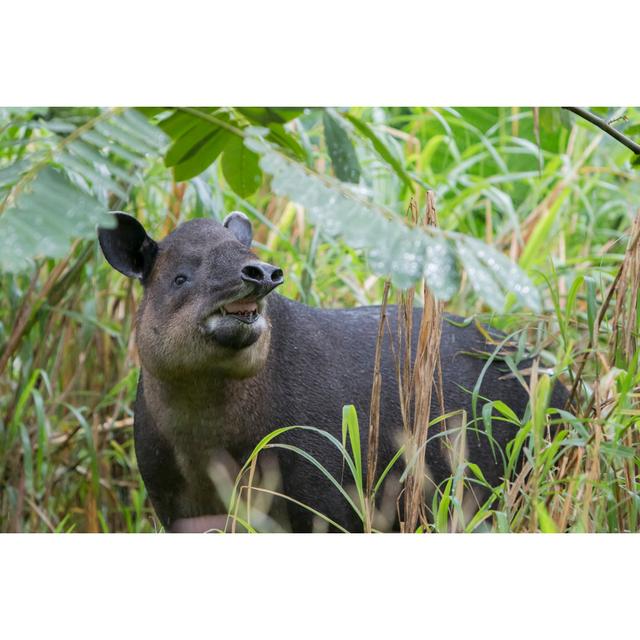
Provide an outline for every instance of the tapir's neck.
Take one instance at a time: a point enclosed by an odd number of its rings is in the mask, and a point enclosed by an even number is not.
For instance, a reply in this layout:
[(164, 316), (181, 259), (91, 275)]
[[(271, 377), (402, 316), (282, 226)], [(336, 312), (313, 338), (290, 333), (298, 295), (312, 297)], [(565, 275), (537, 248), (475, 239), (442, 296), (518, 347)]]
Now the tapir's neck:
[(145, 403), (159, 429), (179, 449), (206, 448), (237, 449), (258, 441), (266, 427), (263, 410), (266, 405), (264, 399), (266, 391), (262, 373), (250, 378), (239, 380), (222, 377), (201, 375), (186, 379), (167, 381), (158, 379), (143, 368), (142, 375)]

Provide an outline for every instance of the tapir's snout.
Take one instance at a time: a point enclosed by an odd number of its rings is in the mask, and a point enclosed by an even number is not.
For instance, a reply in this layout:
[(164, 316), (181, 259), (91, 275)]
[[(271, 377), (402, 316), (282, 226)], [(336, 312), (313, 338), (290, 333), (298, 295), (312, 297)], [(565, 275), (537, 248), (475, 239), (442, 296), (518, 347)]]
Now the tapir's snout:
[(244, 266), (241, 271), (241, 277), (243, 281), (253, 286), (256, 294), (261, 297), (265, 295), (284, 282), (284, 275), (282, 269), (267, 263), (255, 261)]

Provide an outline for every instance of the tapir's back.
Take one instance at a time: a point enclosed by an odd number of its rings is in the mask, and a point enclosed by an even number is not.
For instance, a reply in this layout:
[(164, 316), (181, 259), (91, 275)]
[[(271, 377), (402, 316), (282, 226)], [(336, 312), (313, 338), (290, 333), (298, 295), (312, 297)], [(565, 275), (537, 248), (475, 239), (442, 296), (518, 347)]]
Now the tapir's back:
[[(310, 308), (274, 294), (270, 302), (270, 315), (274, 317), (271, 352), (268, 364), (269, 376), (278, 387), (278, 410), (285, 419), (290, 418), (289, 412), (295, 411), (298, 418), (289, 422), (298, 423), (303, 419), (315, 420), (315, 426), (340, 424), (342, 405), (354, 403), (365, 423), (368, 416), (380, 312), (377, 306), (330, 310)], [(504, 401), (518, 416), (523, 414), (528, 401), (527, 392), (499, 356), (487, 367), (487, 359), (497, 350), (504, 336), (493, 331), (489, 343), (473, 323), (464, 323), (460, 317), (445, 315), (442, 330), (440, 359), (442, 366), (445, 408), (447, 412), (465, 410), (470, 417), (472, 410), (472, 392), (482, 373), (479, 396)], [(387, 326), (384, 332), (381, 364), (383, 423), (391, 426), (399, 416), (397, 367), (399, 363), (397, 315), (397, 307), (391, 304), (387, 310)], [(412, 359), (416, 352), (419, 327), (422, 309), (414, 309)], [(432, 416), (438, 411), (439, 403), (434, 394)]]

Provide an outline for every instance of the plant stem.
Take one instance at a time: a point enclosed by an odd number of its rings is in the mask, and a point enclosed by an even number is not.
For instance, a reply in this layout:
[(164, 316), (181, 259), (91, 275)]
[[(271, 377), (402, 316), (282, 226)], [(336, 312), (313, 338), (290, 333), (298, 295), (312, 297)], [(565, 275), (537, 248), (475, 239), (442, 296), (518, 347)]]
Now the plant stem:
[(608, 123), (599, 117), (584, 109), (577, 107), (562, 107), (565, 109), (572, 112), (593, 124), (608, 134), (628, 148), (637, 155), (640, 155), (640, 145), (629, 138), (613, 127)]

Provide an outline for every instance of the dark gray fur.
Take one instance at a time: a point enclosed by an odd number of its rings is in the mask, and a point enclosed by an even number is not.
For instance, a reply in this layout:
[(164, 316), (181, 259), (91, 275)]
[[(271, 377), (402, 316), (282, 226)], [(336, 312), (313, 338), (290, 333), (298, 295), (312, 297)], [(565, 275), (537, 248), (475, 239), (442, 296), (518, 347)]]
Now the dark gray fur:
[[(117, 230), (100, 230), (100, 242), (107, 259), (124, 274), (141, 278), (145, 289), (138, 316), (137, 342), (143, 364), (135, 407), (135, 441), (138, 464), (156, 512), (167, 530), (179, 520), (222, 512), (207, 471), (211, 459), (225, 451), (240, 466), (261, 438), (276, 428), (291, 425), (313, 425), (341, 438), (341, 407), (354, 403), (359, 417), (362, 447), (366, 450), (374, 354), (379, 315), (379, 307), (331, 310), (312, 308), (257, 288), (268, 327), (262, 332), (244, 327), (239, 349), (225, 324), (217, 335), (221, 342), (195, 329), (209, 309), (244, 291), (240, 272), (248, 263), (261, 265), (247, 247), (248, 220), (234, 213), (225, 226), (212, 220), (199, 219), (185, 223), (158, 245), (138, 226), (120, 214)], [(482, 358), (465, 355), (471, 352), (493, 353), (496, 345), (487, 345), (477, 328), (453, 326), (448, 315), (443, 324), (441, 350), (445, 412), (463, 410), (472, 418), (471, 392), (486, 362)], [(293, 453), (281, 451), (279, 457), (284, 493), (326, 515), (351, 531), (362, 527), (342, 496), (311, 464)], [(386, 334), (382, 360), (381, 426), (378, 469), (382, 470), (397, 450), (401, 425), (396, 374), (389, 338)], [(495, 486), (505, 473), (501, 452), (515, 435), (515, 427), (494, 420), (492, 430), (497, 446), (493, 452), (486, 434), (468, 433), (468, 459), (479, 465), (488, 481)], [(524, 415), (529, 396), (507, 368), (496, 361), (485, 372), (479, 396), (504, 402), (519, 416)], [(337, 478), (348, 477), (339, 454), (326, 439), (307, 431), (293, 430), (280, 440), (300, 447), (318, 459)], [(451, 467), (438, 426), (431, 428), (426, 460), (434, 488), (450, 475)], [(289, 504), (289, 520), (294, 531), (311, 531), (313, 518), (309, 512)], [(175, 274), (189, 268), (188, 290), (175, 286)], [(557, 385), (552, 397), (551, 406), (562, 406), (566, 392)], [(396, 336), (397, 310), (389, 307), (390, 326)], [(414, 353), (421, 310), (415, 310)], [(435, 393), (432, 402), (432, 418), (441, 413)], [(242, 355), (253, 351), (259, 356), (249, 359)], [(483, 400), (479, 401), (476, 414), (481, 417)]]

